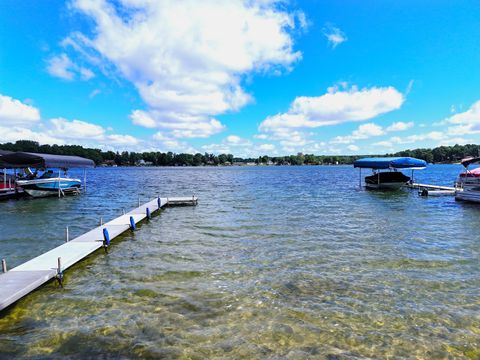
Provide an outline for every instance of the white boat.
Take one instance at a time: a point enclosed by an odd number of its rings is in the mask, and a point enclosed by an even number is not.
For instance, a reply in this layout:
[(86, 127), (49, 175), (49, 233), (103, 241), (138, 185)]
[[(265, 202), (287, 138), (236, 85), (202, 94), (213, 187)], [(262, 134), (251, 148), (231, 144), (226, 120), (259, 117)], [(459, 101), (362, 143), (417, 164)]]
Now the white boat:
[(55, 176), (52, 170), (46, 171), (41, 177), (25, 180), (17, 180), (17, 185), (21, 187), (27, 194), (33, 197), (43, 197), (63, 195), (66, 193), (73, 193), (77, 194), (80, 192), (81, 184), (81, 180), (79, 179), (65, 177)]
[(480, 168), (469, 170), (469, 165), (480, 162), (480, 157), (468, 157), (470, 158), (463, 159), (461, 163), (465, 167), (465, 171), (460, 173), (457, 179), (456, 187), (460, 189), (456, 192), (455, 199), (463, 201), (475, 202), (480, 203)]
[[(26, 175), (22, 178), (16, 178), (16, 185), (17, 189), (23, 189), (24, 192), (33, 197), (60, 196), (68, 194), (79, 194), (82, 183), (80, 179), (67, 177), (67, 169), (74, 167), (81, 168), (93, 167), (95, 165), (92, 160), (74, 156), (69, 156), (48, 154), (44, 154), (21, 152), (3, 154), (0, 160), (0, 166), (13, 169), (25, 169)], [(44, 171), (42, 175), (38, 177), (38, 171)], [(53, 168), (58, 169), (58, 172), (51, 170), (45, 170)], [(84, 183), (86, 180), (86, 172), (84, 172)], [(36, 169), (34, 173), (29, 168)]]

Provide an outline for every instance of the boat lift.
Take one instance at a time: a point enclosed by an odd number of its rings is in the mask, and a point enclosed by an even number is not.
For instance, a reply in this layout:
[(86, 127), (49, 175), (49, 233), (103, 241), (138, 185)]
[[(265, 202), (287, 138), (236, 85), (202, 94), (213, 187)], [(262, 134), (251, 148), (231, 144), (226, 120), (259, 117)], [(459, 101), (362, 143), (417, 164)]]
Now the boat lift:
[(362, 168), (372, 169), (375, 175), (377, 175), (377, 188), (380, 188), (381, 182), (380, 170), (392, 170), (396, 171), (399, 169), (411, 169), (412, 173), (411, 179), (405, 176), (406, 179), (409, 179), (404, 183), (413, 183), (413, 176), (414, 170), (418, 170), (426, 168), (427, 163), (423, 160), (418, 159), (410, 157), (381, 157), (377, 158), (371, 157), (373, 158), (365, 158), (359, 159), (354, 162), (354, 168), (359, 168), (359, 187), (362, 188)]
[[(34, 168), (38, 169), (57, 168), (59, 169), (58, 178), (58, 197), (64, 196), (70, 189), (62, 189), (60, 184), (61, 180), (61, 170), (64, 169), (64, 170), (72, 168), (83, 168), (83, 184), (84, 192), (86, 192), (87, 186), (86, 168), (91, 168), (95, 166), (95, 164), (92, 160), (76, 156), (72, 156), (48, 154), (21, 152), (2, 152), (0, 155), (0, 168), (14, 169), (15, 175), (16, 177), (16, 169)], [(78, 193), (78, 189), (73, 189), (76, 191), (70, 191), (72, 193)], [(6, 175), (4, 175), (4, 182), (6, 182)], [(13, 185), (17, 192), (16, 184)]]

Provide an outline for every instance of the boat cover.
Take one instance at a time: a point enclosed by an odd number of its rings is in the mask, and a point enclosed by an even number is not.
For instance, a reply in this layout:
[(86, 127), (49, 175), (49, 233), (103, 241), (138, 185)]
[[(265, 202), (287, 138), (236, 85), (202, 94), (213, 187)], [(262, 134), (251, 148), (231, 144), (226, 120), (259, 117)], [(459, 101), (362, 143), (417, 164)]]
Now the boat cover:
[(2, 156), (7, 155), (12, 153), (14, 152), (4, 150), (0, 150), (0, 168), (6, 168), (9, 166), (3, 162), (2, 161)]
[(80, 168), (93, 167), (96, 165), (92, 160), (76, 156), (71, 156), (47, 154), (20, 152), (8, 154), (0, 156), (0, 167), (13, 168), (23, 168), (27, 167), (40, 168)]
[(462, 159), (461, 163), (465, 168), (469, 166), (471, 164), (478, 162), (480, 162), (480, 157), (468, 157), (464, 159)]
[(357, 168), (386, 169), (392, 168), (399, 169), (405, 169), (409, 168), (414, 169), (422, 169), (426, 167), (427, 163), (423, 160), (418, 159), (409, 157), (385, 157), (381, 158), (365, 158), (354, 161), (354, 167)]

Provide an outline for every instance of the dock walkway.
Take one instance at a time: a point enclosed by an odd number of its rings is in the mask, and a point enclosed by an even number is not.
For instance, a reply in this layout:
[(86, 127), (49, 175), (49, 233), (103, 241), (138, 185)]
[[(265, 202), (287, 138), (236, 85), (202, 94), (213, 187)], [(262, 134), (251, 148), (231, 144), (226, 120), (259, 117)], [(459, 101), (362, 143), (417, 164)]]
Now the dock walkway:
[(113, 239), (131, 228), (131, 217), (135, 224), (147, 218), (147, 213), (152, 214), (164, 206), (189, 205), (196, 205), (198, 200), (195, 196), (190, 197), (157, 198), (146, 203), (121, 216), (114, 219), (33, 259), (26, 262), (0, 275), (0, 311), (17, 301), (53, 278), (61, 277), (64, 271), (73, 265), (104, 246), (104, 229), (107, 229), (109, 240)]
[(410, 183), (406, 185), (406, 186), (410, 188), (415, 188), (433, 190), (445, 190), (454, 191), (459, 190), (458, 188), (445, 186), (435, 185), (426, 184), (416, 183)]

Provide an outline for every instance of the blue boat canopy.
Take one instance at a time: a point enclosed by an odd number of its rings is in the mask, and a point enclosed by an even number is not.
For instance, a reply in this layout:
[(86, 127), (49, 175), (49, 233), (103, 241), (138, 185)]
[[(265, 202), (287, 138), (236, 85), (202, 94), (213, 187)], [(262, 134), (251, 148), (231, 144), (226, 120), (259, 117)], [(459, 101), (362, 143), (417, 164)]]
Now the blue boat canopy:
[(385, 169), (393, 168), (394, 169), (424, 169), (427, 165), (426, 161), (410, 157), (385, 157), (381, 158), (365, 158), (354, 161), (354, 167), (357, 168)]

